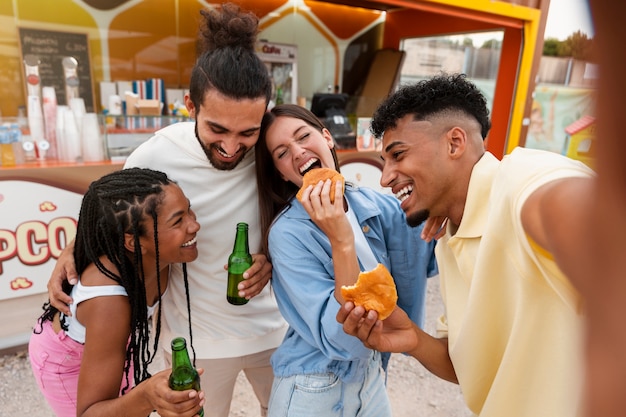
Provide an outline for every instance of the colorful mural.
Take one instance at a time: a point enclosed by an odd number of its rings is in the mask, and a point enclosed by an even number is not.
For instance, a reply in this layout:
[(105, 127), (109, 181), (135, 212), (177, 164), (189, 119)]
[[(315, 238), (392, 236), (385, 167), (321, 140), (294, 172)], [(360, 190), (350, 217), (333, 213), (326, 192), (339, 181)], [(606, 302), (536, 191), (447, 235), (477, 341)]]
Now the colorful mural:
[(540, 85), (535, 89), (530, 118), (530, 122), (527, 133), (525, 147), (552, 151), (557, 153), (566, 154), (567, 136), (565, 129), (574, 122), (586, 115), (594, 115), (594, 97), (593, 90), (552, 85)]

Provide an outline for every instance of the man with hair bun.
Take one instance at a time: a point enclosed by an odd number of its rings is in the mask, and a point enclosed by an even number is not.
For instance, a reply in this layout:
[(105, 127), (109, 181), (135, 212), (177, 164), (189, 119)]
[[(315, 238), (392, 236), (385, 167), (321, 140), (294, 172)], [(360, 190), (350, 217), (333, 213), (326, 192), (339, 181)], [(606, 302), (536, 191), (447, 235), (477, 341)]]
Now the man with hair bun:
[[(217, 417), (227, 417), (237, 376), (240, 371), (244, 372), (260, 402), (262, 416), (266, 413), (273, 377), (269, 358), (281, 341), (287, 329), (268, 284), (271, 275), (271, 265), (262, 253), (255, 168), (254, 146), (258, 138), (262, 118), (270, 99), (272, 85), (267, 69), (254, 50), (259, 20), (254, 14), (242, 11), (238, 6), (228, 3), (214, 9), (200, 11), (204, 19), (201, 28), (201, 52), (192, 70), (189, 92), (184, 101), (194, 122), (178, 123), (162, 129), (133, 152), (126, 161), (126, 167), (153, 167), (165, 172), (179, 184), (189, 198), (202, 228), (198, 235), (198, 259), (188, 265), (193, 341), (198, 367), (205, 368), (201, 383), (205, 396), (204, 410)], [(249, 224), (249, 243), (254, 262), (244, 275), (246, 279), (239, 287), (239, 295), (251, 300), (244, 306), (231, 306), (226, 299), (227, 276), (224, 266), (232, 249), (236, 226), (241, 221)], [(169, 340), (176, 336), (190, 334), (184, 289), (178, 277), (183, 271), (179, 268), (173, 268), (169, 288), (164, 297), (162, 346), (169, 350)], [(70, 300), (59, 291), (65, 277), (74, 278), (76, 273), (64, 254), (53, 273), (49, 286), (52, 304), (65, 311)], [(166, 351), (165, 360), (172, 356)]]

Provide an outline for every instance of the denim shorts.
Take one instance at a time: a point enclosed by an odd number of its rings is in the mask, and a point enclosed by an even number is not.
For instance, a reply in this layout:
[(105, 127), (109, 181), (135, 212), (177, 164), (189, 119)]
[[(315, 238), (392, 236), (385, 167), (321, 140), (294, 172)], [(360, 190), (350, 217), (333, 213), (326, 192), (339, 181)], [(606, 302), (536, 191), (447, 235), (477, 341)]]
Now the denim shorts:
[(391, 417), (391, 409), (385, 386), (385, 375), (382, 369), (380, 356), (379, 352), (374, 352), (364, 376), (363, 380), (347, 382), (343, 381), (333, 373), (311, 374), (299, 374), (287, 377), (274, 377), (268, 413), (268, 417), (316, 417), (320, 416), (337, 417)]

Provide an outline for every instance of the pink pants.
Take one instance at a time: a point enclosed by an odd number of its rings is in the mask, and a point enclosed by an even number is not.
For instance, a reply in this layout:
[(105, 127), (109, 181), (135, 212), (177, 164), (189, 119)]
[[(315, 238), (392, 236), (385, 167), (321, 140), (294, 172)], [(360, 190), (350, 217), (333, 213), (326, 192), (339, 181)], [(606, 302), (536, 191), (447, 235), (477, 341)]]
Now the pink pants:
[[(61, 330), (57, 335), (52, 327), (52, 322), (46, 321), (40, 334), (32, 333), (29, 343), (29, 357), (35, 379), (47, 402), (58, 417), (75, 417), (77, 400), (78, 380), (83, 351), (83, 345), (75, 341), (66, 335), (65, 331)], [(34, 329), (39, 330), (39, 322)]]
[[(32, 333), (29, 343), (29, 357), (34, 376), (41, 391), (49, 405), (58, 417), (76, 417), (78, 381), (84, 346), (71, 338), (61, 329), (57, 335), (54, 330), (50, 321), (46, 321), (40, 334)], [(133, 367), (131, 362), (129, 373), (132, 388), (133, 384)], [(120, 388), (120, 397), (122, 388), (127, 384), (124, 374)], [(39, 330), (38, 322), (34, 329)]]

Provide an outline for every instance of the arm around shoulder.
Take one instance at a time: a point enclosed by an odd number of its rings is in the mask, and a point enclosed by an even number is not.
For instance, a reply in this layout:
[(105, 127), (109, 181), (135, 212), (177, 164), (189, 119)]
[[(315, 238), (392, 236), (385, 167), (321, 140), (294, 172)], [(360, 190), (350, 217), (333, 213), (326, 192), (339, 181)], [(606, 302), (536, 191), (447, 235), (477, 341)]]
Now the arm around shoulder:
[(49, 298), (51, 305), (60, 311), (69, 316), (71, 315), (68, 305), (72, 303), (72, 298), (63, 291), (63, 282), (67, 280), (71, 285), (75, 285), (78, 281), (78, 275), (76, 270), (73, 252), (74, 252), (74, 239), (63, 250), (56, 263), (47, 285)]

